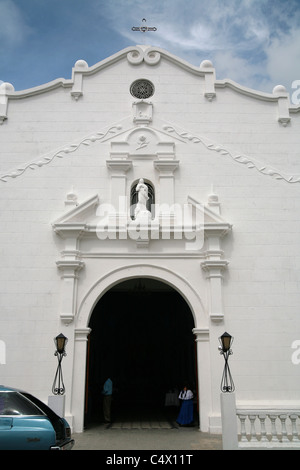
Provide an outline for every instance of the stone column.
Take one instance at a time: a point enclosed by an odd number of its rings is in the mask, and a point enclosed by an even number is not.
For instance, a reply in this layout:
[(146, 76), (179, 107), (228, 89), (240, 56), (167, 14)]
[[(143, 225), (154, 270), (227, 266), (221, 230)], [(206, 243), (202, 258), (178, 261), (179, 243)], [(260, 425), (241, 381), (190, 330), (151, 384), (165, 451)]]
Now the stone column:
[(86, 374), (86, 353), (88, 336), (91, 330), (90, 328), (81, 328), (79, 329), (75, 329), (74, 354), (73, 371), (73, 383), (72, 392), (71, 413), (72, 411), (74, 425), (73, 432), (83, 432), (84, 428), (84, 410), (85, 396)]
[(211, 372), (209, 342), (209, 329), (200, 329), (194, 328), (193, 332), (196, 338), (195, 339), (197, 346), (197, 366), (198, 384), (199, 406), (199, 430), (203, 432), (209, 432), (209, 419), (212, 407), (211, 384)]

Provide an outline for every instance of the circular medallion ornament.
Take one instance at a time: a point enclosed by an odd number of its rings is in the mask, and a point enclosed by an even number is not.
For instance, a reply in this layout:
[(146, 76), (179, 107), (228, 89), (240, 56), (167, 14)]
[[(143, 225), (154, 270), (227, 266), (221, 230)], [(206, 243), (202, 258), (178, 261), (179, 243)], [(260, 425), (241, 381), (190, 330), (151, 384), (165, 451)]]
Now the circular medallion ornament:
[(139, 79), (132, 83), (130, 90), (131, 95), (139, 99), (146, 99), (154, 95), (154, 87), (152, 83), (148, 80), (144, 79)]

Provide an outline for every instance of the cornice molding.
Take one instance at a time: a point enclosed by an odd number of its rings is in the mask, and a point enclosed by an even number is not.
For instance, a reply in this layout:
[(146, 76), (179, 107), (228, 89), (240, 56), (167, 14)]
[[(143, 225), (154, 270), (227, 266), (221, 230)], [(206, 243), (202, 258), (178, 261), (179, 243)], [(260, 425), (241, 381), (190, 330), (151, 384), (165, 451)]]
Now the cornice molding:
[(194, 328), (192, 331), (196, 338), (195, 339), (196, 342), (208, 342), (209, 340), (209, 333), (210, 333), (208, 328), (201, 328), (203, 329), (198, 328)]
[[(59, 78), (36, 87), (19, 91), (15, 91), (13, 85), (8, 83), (3, 83), (0, 87), (0, 95), (4, 96), (6, 100), (11, 99), (16, 100), (25, 98), (50, 91), (59, 88), (71, 88), (71, 95), (77, 100), (83, 95), (82, 82), (82, 77), (92, 75), (126, 58), (131, 65), (136, 66), (145, 63), (150, 66), (155, 66), (163, 59), (174, 64), (188, 72), (205, 78), (205, 90), (204, 94), (210, 102), (216, 95), (215, 88), (219, 89), (228, 87), (239, 93), (246, 95), (252, 98), (265, 101), (276, 102), (284, 95), (287, 99), (287, 108), (294, 113), (300, 111), (300, 106), (291, 106), (289, 102), (289, 96), (285, 89), (280, 85), (276, 86), (272, 93), (267, 93), (245, 87), (229, 79), (219, 80), (215, 80), (215, 69), (212, 63), (208, 60), (203, 60), (199, 67), (195, 66), (188, 62), (180, 58), (161, 48), (152, 46), (137, 45), (135, 46), (130, 46), (89, 67), (85, 60), (77, 60), (72, 70), (72, 79)], [(7, 112), (0, 113), (1, 123), (7, 118)], [(281, 95), (277, 95), (279, 87), (281, 91)]]
[(77, 272), (82, 269), (85, 265), (86, 264), (82, 261), (78, 260), (58, 260), (56, 263), (59, 270), (61, 270), (62, 274), (62, 278), (77, 278)]

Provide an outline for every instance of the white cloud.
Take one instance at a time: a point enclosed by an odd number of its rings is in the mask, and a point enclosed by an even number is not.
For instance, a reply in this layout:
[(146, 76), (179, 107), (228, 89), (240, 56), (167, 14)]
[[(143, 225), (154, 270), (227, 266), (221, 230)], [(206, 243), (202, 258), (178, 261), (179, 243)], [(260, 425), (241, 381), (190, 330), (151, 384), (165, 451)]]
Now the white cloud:
[(267, 56), (267, 71), (270, 77), (274, 80), (275, 84), (282, 84), (289, 88), (294, 80), (300, 80), (300, 30), (292, 30), (290, 33), (280, 39), (274, 40), (266, 52)]
[[(233, 0), (225, 2), (221, 0), (171, 0), (151, 0), (145, 9), (144, 2), (129, 0), (125, 2), (121, 1), (106, 3), (106, 15), (111, 18), (111, 27), (133, 43), (137, 44), (142, 42), (159, 46), (196, 65), (206, 58), (211, 59), (216, 67), (218, 78), (230, 78), (247, 86), (271, 92), (275, 85), (282, 82), (287, 87), (289, 81), (297, 79), (297, 64), (299, 64), (300, 24), (299, 2), (292, 0), (283, 3), (276, 0)], [(157, 26), (157, 33), (132, 33), (127, 24), (136, 25), (138, 17), (146, 17), (148, 26)], [(122, 17), (126, 17), (127, 25), (122, 21)]]
[[(51, 52), (55, 46), (43, 38), (43, 22), (47, 17), (47, 11), (51, 12), (53, 35), (59, 31), (59, 36), (62, 40), (62, 49), (67, 54), (71, 46), (75, 49), (79, 33), (74, 26), (79, 18), (84, 24), (88, 24), (93, 34), (80, 36), (80, 46), (91, 51), (92, 60), (100, 60), (108, 54), (133, 44), (149, 44), (160, 47), (197, 66), (205, 59), (210, 59), (214, 64), (218, 79), (230, 78), (248, 87), (271, 92), (274, 86), (280, 83), (288, 87), (290, 82), (299, 79), (300, 9), (299, 0), (280, 1), (276, 0), (163, 0), (88, 0), (86, 8), (81, 0), (0, 0), (0, 46), (7, 63), (18, 63), (18, 58), (26, 56), (32, 61), (32, 51), (27, 40), (36, 37), (45, 40), (41, 44), (41, 49)], [(146, 33), (131, 31), (132, 26), (141, 26), (143, 17), (147, 19), (147, 26), (157, 26), (157, 31)], [(50, 66), (49, 55), (44, 54), (45, 59), (39, 55), (40, 67), (47, 71)], [(101, 46), (99, 50), (90, 47), (96, 40)], [(53, 72), (53, 63), (51, 63), (51, 75)], [(61, 28), (64, 19), (65, 28)], [(57, 50), (52, 52), (57, 57)], [(74, 37), (76, 41), (69, 41)]]
[(27, 24), (20, 10), (16, 5), (13, 0), (0, 0), (0, 42), (1, 48), (6, 47), (16, 46), (22, 43), (23, 40), (30, 34), (31, 30)]

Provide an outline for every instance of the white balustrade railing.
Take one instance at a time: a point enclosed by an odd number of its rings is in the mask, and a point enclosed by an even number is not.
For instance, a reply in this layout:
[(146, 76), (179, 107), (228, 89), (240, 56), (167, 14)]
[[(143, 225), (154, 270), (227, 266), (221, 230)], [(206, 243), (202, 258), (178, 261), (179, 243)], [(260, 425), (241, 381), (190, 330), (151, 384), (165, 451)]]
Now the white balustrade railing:
[(278, 448), (287, 449), (300, 448), (300, 439), (299, 435), (300, 421), (300, 410), (268, 410), (264, 409), (256, 410), (245, 410), (237, 409), (236, 412), (238, 418), (239, 436), (238, 448)]

